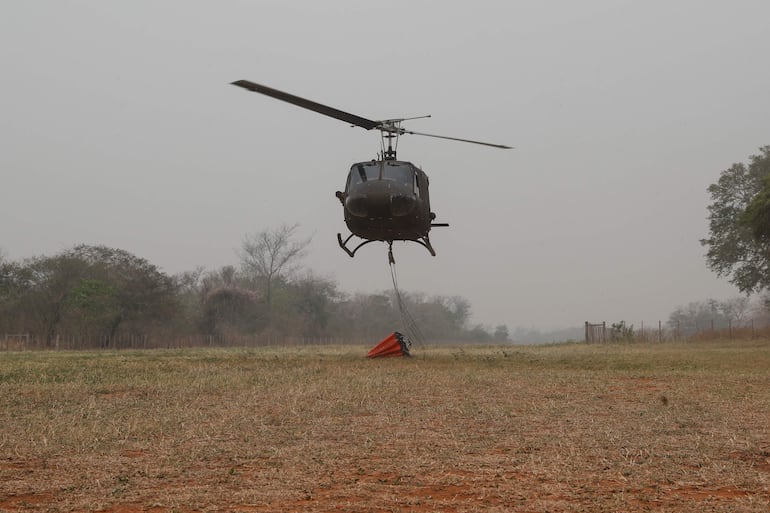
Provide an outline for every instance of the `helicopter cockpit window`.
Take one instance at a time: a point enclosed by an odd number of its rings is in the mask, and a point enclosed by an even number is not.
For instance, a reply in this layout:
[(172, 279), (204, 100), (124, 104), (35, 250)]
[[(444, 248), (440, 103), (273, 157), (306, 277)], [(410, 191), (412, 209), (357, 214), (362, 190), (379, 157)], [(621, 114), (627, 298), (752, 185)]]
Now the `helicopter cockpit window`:
[(408, 187), (413, 187), (414, 181), (414, 173), (411, 166), (395, 162), (387, 162), (383, 169), (382, 178), (384, 180), (390, 180), (402, 183)]
[(362, 163), (356, 164), (352, 167), (350, 175), (350, 183), (353, 185), (368, 181), (378, 180), (380, 171), (379, 166), (377, 162), (370, 163)]

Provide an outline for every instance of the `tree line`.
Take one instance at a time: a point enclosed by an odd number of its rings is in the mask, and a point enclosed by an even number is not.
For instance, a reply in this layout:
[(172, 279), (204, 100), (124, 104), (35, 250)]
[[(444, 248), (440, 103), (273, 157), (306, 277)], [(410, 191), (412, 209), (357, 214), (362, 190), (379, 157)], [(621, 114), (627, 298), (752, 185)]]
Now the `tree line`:
[[(210, 270), (199, 268), (169, 276), (147, 260), (121, 249), (102, 246), (78, 245), (55, 254), (13, 261), (0, 257), (0, 333), (29, 333), (50, 348), (59, 337), (93, 341), (105, 346), (114, 340), (131, 336), (170, 339), (196, 335), (216, 337), (265, 336), (276, 342), (289, 337), (329, 338), (375, 342), (394, 331), (403, 329), (400, 310), (393, 292), (344, 293), (334, 280), (319, 276), (301, 265), (310, 241), (297, 238), (297, 226), (284, 225), (248, 236), (243, 240), (238, 264)], [(490, 331), (481, 325), (470, 325), (470, 303), (461, 296), (428, 296), (423, 293), (401, 293), (401, 298), (426, 339), (435, 342), (487, 342), (508, 340), (508, 329), (503, 324)]]
[[(0, 253), (0, 334), (27, 333), (49, 346), (61, 335), (83, 339), (109, 341), (121, 336), (168, 338), (196, 335), (217, 336), (268, 335), (275, 340), (287, 337), (328, 337), (374, 341), (403, 326), (393, 292), (345, 294), (334, 281), (301, 266), (310, 241), (297, 238), (297, 226), (284, 225), (247, 236), (242, 243), (238, 264), (211, 270), (200, 268), (170, 276), (148, 261), (125, 250), (103, 246), (78, 245), (52, 255), (43, 255), (12, 262)], [(706, 263), (716, 274), (727, 278), (746, 296), (770, 292), (770, 146), (765, 146), (746, 163), (737, 163), (722, 172), (717, 182), (708, 187), (712, 201), (708, 208), (709, 235), (700, 241), (706, 249)], [(464, 298), (408, 293), (401, 297), (426, 338), (431, 341), (472, 342), (508, 341), (510, 335), (505, 324), (492, 329), (470, 323), (470, 303)], [(711, 300), (679, 307), (669, 316), (668, 327), (679, 330), (716, 323), (740, 324), (747, 313), (747, 298), (739, 298), (722, 303)], [(513, 338), (528, 338), (517, 330)], [(764, 307), (770, 306), (765, 294)]]

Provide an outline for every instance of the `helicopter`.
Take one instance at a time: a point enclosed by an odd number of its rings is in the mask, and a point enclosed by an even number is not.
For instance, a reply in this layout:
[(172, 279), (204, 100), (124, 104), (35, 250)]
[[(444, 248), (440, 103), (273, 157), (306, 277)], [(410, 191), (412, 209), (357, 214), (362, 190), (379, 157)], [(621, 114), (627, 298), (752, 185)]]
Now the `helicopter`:
[[(422, 169), (407, 161), (398, 160), (396, 151), (399, 136), (404, 134), (419, 135), (506, 149), (513, 147), (498, 144), (411, 131), (402, 127), (402, 122), (417, 119), (430, 118), (430, 115), (397, 119), (371, 120), (282, 91), (246, 80), (237, 80), (230, 84), (261, 94), (337, 119), (368, 130), (379, 130), (381, 137), (381, 151), (376, 159), (354, 163), (348, 174), (344, 191), (337, 191), (336, 196), (343, 206), (345, 222), (351, 233), (345, 240), (339, 232), (337, 238), (339, 246), (352, 258), (361, 247), (374, 242), (386, 242), (389, 246), (389, 262), (394, 263), (392, 247), (394, 241), (411, 241), (422, 245), (433, 256), (437, 256), (428, 235), (432, 227), (449, 227), (448, 223), (435, 223), (436, 215), (430, 208), (428, 176)], [(354, 236), (363, 240), (351, 250), (347, 245)]]

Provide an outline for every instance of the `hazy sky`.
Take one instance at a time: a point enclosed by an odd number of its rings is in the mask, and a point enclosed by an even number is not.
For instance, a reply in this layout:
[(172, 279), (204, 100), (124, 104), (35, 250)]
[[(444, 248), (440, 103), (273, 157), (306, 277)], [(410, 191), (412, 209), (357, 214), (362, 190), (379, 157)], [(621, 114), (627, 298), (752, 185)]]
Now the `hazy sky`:
[(300, 223), (302, 235), (314, 237), (306, 266), (337, 281), (345, 292), (386, 290), (391, 287), (385, 245), (369, 245), (352, 260), (337, 247), (336, 232), (347, 232), (335, 190), (342, 189), (350, 163), (375, 157), (379, 135), (230, 85), (232, 80), (249, 79), (372, 119), (433, 115), (406, 125), (414, 130), (513, 145), (513, 151), (411, 136), (400, 141), (399, 157), (421, 166), (430, 175), (432, 208), (449, 227), (431, 231), (437, 258), (413, 243), (394, 246), (402, 290), (467, 297), (476, 322), (548, 329), (580, 325), (586, 320), (654, 323), (687, 302), (736, 296), (738, 291), (706, 269), (699, 239), (707, 235), (707, 188), (723, 170), (770, 143), (770, 68), (767, 64), (770, 3), (766, 1), (396, 1), (391, 3), (352, 1), (16, 1), (4, 1), (0, 13), (0, 247), (10, 259), (53, 253), (78, 243), (103, 244), (128, 250), (171, 273), (238, 263), (236, 251), (246, 234), (288, 223)]

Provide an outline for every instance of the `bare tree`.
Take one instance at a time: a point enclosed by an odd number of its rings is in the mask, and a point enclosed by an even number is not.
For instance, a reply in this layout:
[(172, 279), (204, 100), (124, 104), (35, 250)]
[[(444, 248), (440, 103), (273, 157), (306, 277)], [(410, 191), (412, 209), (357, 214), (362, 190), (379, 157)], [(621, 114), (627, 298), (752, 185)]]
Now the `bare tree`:
[(735, 326), (741, 326), (745, 323), (751, 307), (750, 297), (746, 296), (739, 296), (723, 301), (721, 304), (721, 309), (724, 314), (730, 321), (734, 321)]
[(296, 240), (297, 224), (291, 225), (283, 224), (274, 230), (264, 230), (255, 234), (245, 236), (240, 253), (242, 271), (248, 277), (262, 283), (264, 287), (265, 299), (269, 309), (272, 303), (274, 288), (277, 280), (287, 278), (290, 273), (296, 269), (299, 261), (304, 257), (311, 238)]

